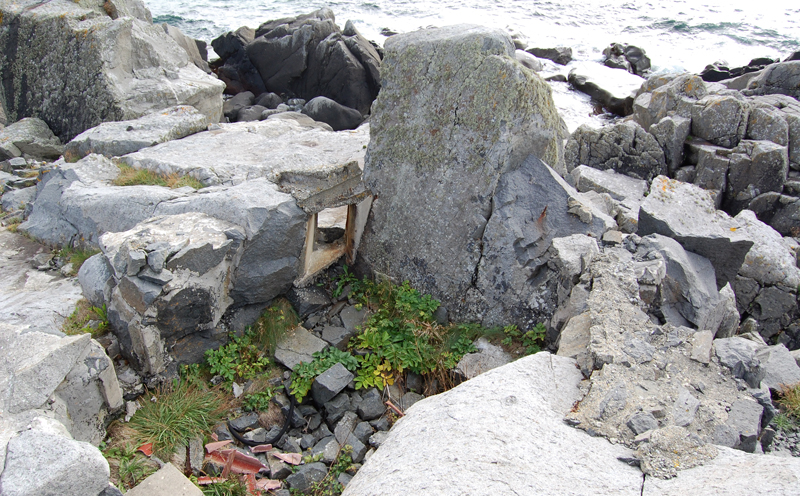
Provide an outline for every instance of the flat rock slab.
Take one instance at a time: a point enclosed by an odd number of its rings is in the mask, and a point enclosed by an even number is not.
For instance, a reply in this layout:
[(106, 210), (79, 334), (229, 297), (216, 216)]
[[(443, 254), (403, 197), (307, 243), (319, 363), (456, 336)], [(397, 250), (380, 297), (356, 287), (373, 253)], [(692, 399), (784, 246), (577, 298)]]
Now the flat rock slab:
[(563, 421), (563, 415), (580, 396), (577, 386), (582, 377), (573, 360), (544, 353), (539, 353), (485, 373), (447, 392), (418, 402), (393, 428), (379, 450), (368, 459), (344, 491), (343, 496), (427, 494), (443, 495), (536, 494), (580, 495), (591, 494), (641, 495), (642, 474), (639, 470), (616, 459), (631, 455), (627, 450), (569, 427)]
[(297, 114), (298, 119), (270, 118), (264, 121), (227, 124), (220, 124), (220, 128), (154, 146), (122, 157), (121, 162), (134, 168), (145, 169), (164, 174), (190, 175), (207, 185), (225, 184), (230, 185), (263, 176), (276, 183), (282, 174), (293, 172), (326, 172), (333, 176), (345, 166), (354, 162), (363, 164), (365, 147), (369, 141), (369, 126), (363, 126), (354, 131), (333, 132), (305, 116)]
[(126, 492), (127, 495), (134, 496), (202, 496), (203, 492), (188, 479), (171, 463), (167, 463), (158, 471), (147, 478), (134, 488)]
[(734, 280), (753, 242), (737, 231), (740, 223), (733, 220), (725, 213), (716, 210), (712, 193), (693, 185), (670, 179), (664, 176), (658, 176), (652, 182), (649, 194), (639, 211), (639, 235), (644, 236), (655, 233), (674, 238), (687, 250), (703, 256), (710, 260), (715, 270), (718, 288), (724, 287), (727, 282)]
[(291, 330), (287, 331), (277, 344), (275, 354), (275, 359), (288, 368), (292, 370), (299, 364), (305, 362), (310, 362), (313, 358), (313, 354), (322, 350), (328, 346), (326, 342), (302, 327), (299, 326)]
[(206, 130), (209, 123), (209, 117), (190, 106), (177, 106), (149, 114), (138, 119), (103, 123), (78, 135), (64, 147), (65, 158), (70, 162), (94, 153), (101, 154), (108, 157), (122, 156), (161, 143), (182, 138)]
[(719, 454), (715, 459), (707, 461), (704, 465), (680, 472), (678, 477), (666, 480), (650, 477), (645, 478), (642, 496), (683, 496), (697, 494), (712, 496), (749, 496), (755, 494), (766, 494), (778, 496), (796, 495), (800, 486), (800, 459), (751, 454), (724, 447), (717, 447)]

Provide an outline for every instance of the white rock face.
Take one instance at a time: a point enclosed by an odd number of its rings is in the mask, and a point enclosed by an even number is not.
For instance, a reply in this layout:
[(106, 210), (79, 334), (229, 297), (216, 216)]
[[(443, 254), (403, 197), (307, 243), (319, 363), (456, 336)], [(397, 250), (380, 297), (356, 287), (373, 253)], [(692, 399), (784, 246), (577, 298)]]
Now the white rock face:
[(447, 392), (416, 403), (392, 429), (387, 439), (347, 486), (344, 496), (421, 494), (430, 495), (548, 494), (569, 495), (601, 494), (640, 495), (642, 480), (641, 471), (616, 459), (631, 455), (628, 450), (567, 426), (562, 417), (581, 396), (577, 386), (582, 376), (572, 359), (555, 356), (542, 352), (485, 373)]

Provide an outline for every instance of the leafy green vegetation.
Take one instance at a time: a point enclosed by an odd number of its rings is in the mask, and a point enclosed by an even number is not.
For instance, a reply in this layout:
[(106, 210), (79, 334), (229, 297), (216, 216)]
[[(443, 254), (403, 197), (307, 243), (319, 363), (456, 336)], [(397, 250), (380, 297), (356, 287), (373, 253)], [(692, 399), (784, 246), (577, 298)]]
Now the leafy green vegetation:
[(312, 361), (299, 364), (292, 373), (291, 392), (300, 402), (304, 398), (310, 389), (314, 379), (326, 370), (337, 363), (340, 363), (351, 372), (355, 372), (359, 365), (358, 360), (349, 353), (332, 347), (330, 347), (318, 352), (314, 353)]
[[(90, 333), (93, 338), (97, 337), (107, 332), (109, 328), (106, 306), (104, 303), (101, 307), (92, 306), (86, 299), (81, 299), (76, 303), (76, 307), (72, 314), (65, 319), (62, 328), (63, 332), (68, 335), (74, 335), (86, 333)], [(90, 326), (90, 322), (100, 322), (95, 326)]]
[(166, 175), (161, 175), (146, 169), (138, 169), (122, 164), (117, 164), (120, 170), (120, 174), (113, 182), (114, 185), (121, 186), (144, 185), (153, 185), (167, 187), (174, 189), (186, 186), (190, 186), (196, 190), (205, 187), (200, 181), (190, 176), (174, 174)]
[[(251, 496), (244, 481), (239, 477), (231, 477), (228, 480), (207, 485), (199, 486), (204, 496)], [(197, 481), (196, 478), (192, 477), (192, 481), (197, 485)]]
[(344, 488), (342, 484), (338, 481), (338, 477), (343, 473), (349, 470), (353, 464), (351, 456), (352, 449), (349, 445), (345, 445), (340, 450), (335, 460), (331, 465), (325, 477), (320, 482), (314, 482), (308, 490), (302, 492), (295, 489), (290, 490), (292, 495), (321, 496), (338, 496), (343, 492)]
[(285, 332), (296, 327), (300, 322), (299, 317), (289, 301), (284, 298), (278, 298), (271, 305), (251, 328), (256, 340), (270, 357), (273, 355), (278, 341)]
[(777, 429), (783, 431), (796, 430), (798, 427), (798, 423), (792, 417), (785, 413), (780, 413), (774, 417), (771, 422)]
[(205, 357), (212, 375), (221, 375), (227, 382), (240, 381), (245, 381), (253, 378), (266, 370), (270, 366), (270, 361), (263, 349), (256, 344), (257, 336), (252, 330), (248, 330), (240, 337), (232, 336), (229, 343), (215, 350), (206, 350)]
[(506, 337), (501, 342), (508, 347), (515, 347), (520, 348), (524, 355), (538, 353), (541, 349), (541, 345), (544, 341), (546, 329), (543, 323), (538, 323), (534, 328), (526, 332), (520, 331), (516, 325), (510, 325), (503, 328), (503, 331)]
[(272, 388), (267, 388), (256, 393), (248, 394), (244, 396), (242, 409), (246, 411), (267, 411), (269, 407), (269, 402), (275, 394), (275, 390)]
[(176, 447), (187, 443), (190, 439), (207, 432), (218, 422), (224, 418), (228, 405), (219, 391), (202, 387), (188, 381), (179, 381), (175, 380), (170, 388), (164, 388), (155, 393), (151, 398), (140, 401), (141, 407), (131, 418), (129, 425), (133, 432), (132, 437), (138, 445), (152, 442), (154, 451), (160, 458), (167, 460)]
[(111, 479), (121, 488), (129, 489), (135, 486), (140, 482), (159, 469), (156, 464), (148, 459), (141, 453), (137, 452), (137, 449), (126, 443), (126, 445), (111, 447), (104, 450), (103, 454), (109, 462), (109, 467), (111, 471)]

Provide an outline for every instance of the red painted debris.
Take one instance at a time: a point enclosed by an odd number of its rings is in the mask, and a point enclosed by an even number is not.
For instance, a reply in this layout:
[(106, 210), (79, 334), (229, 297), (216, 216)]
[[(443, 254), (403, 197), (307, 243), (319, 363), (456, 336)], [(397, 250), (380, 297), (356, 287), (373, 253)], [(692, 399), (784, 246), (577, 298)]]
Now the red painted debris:
[(225, 466), (228, 464), (229, 458), (232, 454), (233, 458), (230, 467), (230, 472), (242, 474), (255, 474), (263, 470), (267, 470), (267, 467), (262, 464), (257, 458), (246, 455), (236, 450), (230, 449), (221, 449), (210, 453), (206, 457), (207, 460), (218, 465)]
[(276, 489), (281, 489), (281, 480), (261, 479), (256, 482), (256, 486), (258, 490), (264, 491)]
[(137, 448), (138, 449), (136, 450), (141, 452), (146, 456), (150, 457), (152, 455), (153, 451), (153, 442), (144, 444)]
[(228, 440), (224, 441), (219, 441), (206, 444), (205, 447), (206, 451), (209, 453), (216, 451), (225, 446), (232, 443), (232, 440)]
[(302, 460), (301, 454), (297, 453), (273, 453), (273, 456), (287, 463), (294, 465), (299, 465)]
[(211, 484), (223, 482), (227, 480), (226, 478), (219, 477), (215, 477), (204, 476), (196, 478), (199, 485), (209, 485)]
[(271, 451), (273, 448), (271, 444), (267, 444), (263, 445), (260, 445), (252, 447), (251, 448), (251, 452), (256, 453), (263, 453)]

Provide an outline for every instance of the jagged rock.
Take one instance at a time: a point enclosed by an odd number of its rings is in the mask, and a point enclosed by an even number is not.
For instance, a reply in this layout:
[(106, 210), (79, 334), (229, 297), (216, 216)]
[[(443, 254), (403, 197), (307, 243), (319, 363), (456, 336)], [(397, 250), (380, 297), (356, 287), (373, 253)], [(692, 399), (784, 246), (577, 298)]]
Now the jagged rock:
[[(792, 236), (793, 234), (800, 233), (800, 201), (797, 197), (784, 195), (774, 192), (768, 192), (760, 195), (751, 200), (747, 208), (755, 213), (759, 220), (767, 224), (784, 236)], [(787, 184), (784, 183), (784, 190)]]
[(640, 77), (618, 71), (606, 67), (585, 63), (571, 69), (568, 78), (569, 83), (574, 86), (577, 90), (587, 94), (611, 112), (622, 117), (629, 115), (633, 112), (634, 94), (643, 82)]
[[(326, 124), (316, 123), (308, 117), (296, 114), (301, 119), (287, 119), (273, 116), (264, 121), (229, 124), (222, 124), (220, 130), (199, 133), (182, 139), (168, 142), (121, 157), (122, 163), (138, 169), (147, 169), (169, 174), (190, 175), (207, 185), (231, 185), (261, 177), (266, 177), (275, 183), (281, 175), (296, 172), (324, 171), (337, 180), (335, 171), (349, 166), (351, 162), (363, 162), (364, 152), (363, 146), (369, 141), (369, 128), (365, 126), (352, 133), (332, 133)], [(268, 155), (263, 150), (271, 150)]]
[(698, 76), (686, 74), (682, 75), (674, 74), (652, 76), (643, 84), (633, 103), (634, 119), (646, 130), (669, 115), (676, 115), (686, 118), (692, 117), (692, 109), (695, 102), (707, 95), (708, 91), (705, 84)]
[(0, 204), (5, 212), (9, 212), (17, 210), (25, 210), (28, 205), (32, 203), (36, 196), (36, 187), (34, 186), (16, 190), (7, 191), (1, 195)]
[(163, 28), (165, 33), (173, 39), (186, 53), (193, 64), (207, 74), (211, 73), (207, 60), (207, 52), (201, 53), (198, 44), (196, 40), (187, 36), (177, 28), (166, 23), (162, 23), (161, 27)]
[(322, 455), (322, 462), (329, 464), (334, 462), (340, 450), (340, 445), (333, 436), (329, 436), (317, 442), (311, 450), (311, 455)]
[[(145, 221), (128, 231), (104, 234), (100, 240), (100, 246), (112, 269), (116, 283), (108, 309), (109, 320), (120, 342), (122, 354), (138, 369), (148, 375), (161, 373), (166, 365), (162, 339), (178, 363), (196, 363), (202, 359), (203, 352), (224, 342), (224, 334), (213, 332), (225, 311), (233, 302), (230, 293), (231, 276), (235, 268), (233, 261), (241, 256), (244, 233), (233, 224), (198, 213), (159, 216)], [(170, 254), (165, 266), (129, 271), (136, 258), (130, 255), (140, 250), (144, 256), (148, 249), (155, 249), (166, 244)], [(154, 282), (151, 273), (172, 275), (167, 286), (162, 282)]]
[(789, 126), (782, 112), (775, 108), (770, 106), (752, 108), (750, 112), (748, 120), (746, 138), (753, 140), (763, 140), (770, 141), (779, 145), (788, 146), (789, 142)]
[(742, 92), (747, 95), (758, 95), (781, 94), (791, 96), (797, 99), (800, 95), (800, 91), (798, 88), (800, 85), (800, 61), (788, 61), (771, 65), (766, 68), (761, 75), (751, 80), (746, 89)]
[(749, 340), (739, 337), (718, 339), (714, 341), (714, 351), (719, 359), (720, 363), (730, 368), (735, 376), (744, 380), (753, 388), (758, 388), (762, 379), (764, 378), (765, 372), (756, 355), (758, 345)]
[(740, 140), (744, 138), (749, 114), (749, 108), (746, 102), (732, 96), (718, 95), (707, 95), (696, 102), (692, 107), (691, 113), (692, 123), (692, 134), (716, 145), (728, 148), (732, 148), (738, 145)]
[(751, 453), (755, 451), (761, 429), (761, 420), (763, 411), (763, 407), (756, 402), (751, 400), (739, 400), (732, 403), (726, 424), (737, 435), (737, 441), (733, 448)]
[(664, 152), (668, 172), (671, 176), (677, 169), (683, 165), (684, 157), (684, 149), (685, 141), (689, 134), (691, 129), (691, 119), (682, 117), (676, 115), (665, 117), (650, 127), (649, 132), (654, 136)]
[(109, 470), (108, 463), (100, 451), (88, 443), (73, 440), (67, 431), (57, 421), (44, 417), (38, 417), (29, 426), (8, 442), (4, 469), (0, 478), (0, 490), (4, 495), (15, 496), (27, 496), (51, 494), (74, 496), (97, 495), (109, 486)]
[(25, 156), (40, 160), (56, 159), (63, 153), (64, 149), (59, 138), (54, 135), (44, 120), (31, 117), (22, 119), (0, 130), (0, 160), (5, 160)]
[(755, 141), (743, 140), (733, 151), (729, 156), (730, 162), (727, 177), (727, 185), (722, 208), (733, 215), (737, 214), (749, 204), (759, 194), (771, 191), (776, 192), (782, 191), (788, 170), (788, 159), (787, 148), (767, 141)]
[(386, 407), (383, 402), (380, 392), (373, 387), (361, 395), (361, 401), (357, 403), (358, 416), (365, 420), (372, 420), (378, 418), (386, 411)]
[(468, 379), (472, 378), (487, 371), (506, 364), (511, 361), (511, 356), (498, 346), (493, 345), (484, 338), (480, 338), (474, 343), (478, 351), (464, 355), (457, 365), (455, 371)]
[(783, 344), (768, 347), (761, 349), (756, 353), (756, 357), (761, 363), (762, 368), (766, 371), (761, 385), (770, 389), (770, 390), (780, 392), (783, 387), (788, 387), (800, 383), (800, 370), (791, 354)]
[(604, 232), (615, 226), (614, 220), (581, 201), (576, 191), (553, 170), (536, 157), (530, 156), (520, 167), (501, 176), (494, 193), (493, 208), (482, 238), (483, 245), (482, 258), (477, 269), (475, 304), (481, 311), (483, 324), (487, 326), (517, 324), (520, 328), (529, 329), (552, 313), (557, 303), (553, 288), (559, 281), (558, 271), (546, 269), (549, 257), (545, 255), (554, 239), (577, 234), (600, 238)]
[(323, 289), (315, 287), (300, 288), (292, 287), (286, 296), (301, 319), (304, 319), (313, 313), (330, 305), (331, 301), (328, 295)]
[(569, 47), (541, 48), (532, 47), (524, 50), (538, 58), (548, 59), (560, 65), (567, 65), (572, 59), (572, 49)]
[(121, 156), (164, 142), (181, 138), (207, 129), (209, 121), (206, 115), (189, 106), (177, 106), (146, 115), (135, 120), (103, 123), (78, 135), (65, 146), (64, 156), (67, 161), (73, 162), (92, 153), (96, 153), (111, 157)]
[(320, 462), (313, 462), (315, 463), (306, 464), (299, 466), (298, 470), (286, 478), (286, 481), (293, 490), (301, 491), (305, 491), (311, 488), (312, 484), (320, 481), (326, 476), (328, 471), (326, 466)]
[(646, 56), (644, 50), (636, 46), (616, 43), (613, 43), (602, 51), (606, 59), (604, 63), (607, 67), (624, 69), (629, 72), (640, 76), (644, 76), (649, 72), (651, 65), (649, 57)]
[[(409, 282), (412, 286), (441, 300), (452, 314), (458, 313), (466, 292), (472, 288), (476, 269), (481, 259), (481, 239), (492, 212), (492, 195), (502, 173), (514, 171), (531, 152), (557, 168), (562, 164), (560, 145), (560, 121), (550, 95), (551, 90), (540, 78), (515, 62), (513, 45), (505, 33), (475, 26), (462, 25), (389, 37), (383, 64), (383, 88), (374, 106), (370, 124), (372, 132), (364, 174), (366, 184), (376, 196), (359, 252), (373, 269)], [(497, 103), (490, 120), (484, 109)], [(461, 191), (457, 201), (451, 196), (454, 190)], [(460, 218), (459, 223), (441, 221), (449, 218)], [(419, 239), (437, 240), (421, 245)], [(441, 179), (431, 181), (432, 175)]]
[(353, 380), (354, 375), (345, 368), (341, 363), (337, 363), (318, 376), (316, 378), (312, 384), (311, 392), (314, 400), (320, 407), (332, 399), (348, 385)]
[(713, 199), (708, 192), (696, 186), (659, 176), (653, 180), (649, 195), (639, 210), (639, 235), (644, 236), (655, 233), (670, 237), (677, 241), (687, 250), (708, 258), (714, 266), (718, 289), (724, 287), (727, 282), (735, 280), (736, 275), (753, 243), (738, 231), (739, 223), (735, 222), (723, 213), (716, 211)]
[(580, 126), (570, 137), (565, 150), (565, 158), (568, 173), (581, 164), (603, 170), (611, 169), (623, 174), (648, 181), (659, 175), (666, 174), (667, 168), (663, 150), (656, 139), (635, 122), (630, 121), (597, 130), (585, 125)]
[(687, 251), (675, 240), (658, 234), (653, 234), (642, 238), (639, 248), (640, 253), (648, 255), (658, 253), (666, 263), (666, 273), (661, 290), (660, 308), (667, 321), (677, 326), (686, 325), (693, 325), (699, 330), (709, 330), (716, 333), (722, 320), (726, 314), (724, 302), (717, 288), (714, 269), (710, 261), (704, 257)]
[[(68, 141), (80, 133), (105, 121), (137, 118), (153, 111), (176, 105), (192, 105), (214, 122), (220, 121), (223, 84), (194, 66), (185, 51), (159, 27), (141, 18), (148, 11), (140, 2), (115, 1), (117, 16), (109, 16), (99, 1), (92, 4), (61, 1), (42, 4), (31, 2), (3, 4), (4, 25), (15, 27), (0, 34), (0, 46), (4, 47), (0, 65), (0, 73), (6, 81), (5, 108), (11, 121), (35, 115), (44, 120), (62, 141)], [(139, 17), (127, 16), (132, 12), (139, 12)]]
[(231, 122), (235, 122), (240, 111), (245, 108), (252, 106), (254, 102), (255, 95), (249, 91), (245, 91), (237, 94), (224, 102), (223, 107), (223, 115)]
[(280, 363), (292, 370), (300, 363), (312, 361), (314, 353), (321, 351), (328, 346), (326, 342), (315, 336), (305, 329), (299, 326), (286, 332), (278, 342), (275, 351), (275, 359)]
[(678, 395), (672, 408), (672, 414), (675, 425), (682, 427), (688, 426), (690, 424), (694, 421), (697, 410), (700, 404), (699, 400), (692, 395), (689, 391), (681, 387), (678, 390)]
[(709, 191), (713, 192), (714, 203), (717, 208), (721, 206), (723, 199), (724, 193), (727, 187), (727, 178), (730, 165), (730, 154), (728, 149), (697, 140), (692, 140), (689, 146), (691, 154), (690, 161), (696, 164), (695, 171), (695, 177), (691, 182)]
[[(589, 436), (568, 426), (562, 421), (563, 415), (580, 396), (577, 386), (582, 377), (571, 359), (538, 353), (483, 374), (455, 388), (415, 405), (393, 428), (378, 450), (368, 459), (346, 488), (344, 495), (355, 496), (379, 493), (388, 495), (433, 493), (445, 495), (517, 492), (521, 494), (575, 494), (594, 493), (630, 495), (639, 494), (641, 487), (641, 474), (637, 469), (616, 461), (617, 456), (630, 456), (626, 449)], [(485, 478), (485, 474), (498, 469), (492, 460), (514, 460), (516, 470), (502, 470), (502, 477)], [(550, 463), (540, 463), (545, 457)]]
[(637, 435), (638, 435), (647, 431), (658, 428), (658, 422), (652, 414), (648, 412), (640, 412), (633, 415), (626, 423), (631, 430)]
[(334, 131), (350, 129), (355, 129), (365, 120), (359, 111), (344, 106), (328, 98), (320, 96), (312, 99), (304, 106), (302, 113), (317, 121), (329, 124)]
[(322, 338), (333, 346), (343, 350), (346, 349), (350, 339), (355, 333), (355, 329), (348, 329), (344, 327), (325, 326), (322, 331)]

